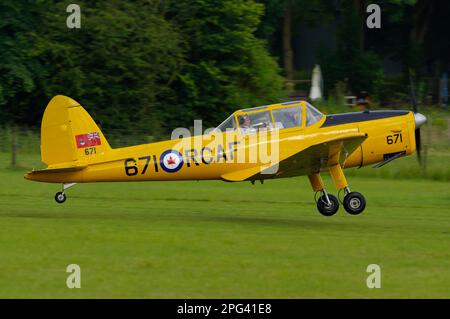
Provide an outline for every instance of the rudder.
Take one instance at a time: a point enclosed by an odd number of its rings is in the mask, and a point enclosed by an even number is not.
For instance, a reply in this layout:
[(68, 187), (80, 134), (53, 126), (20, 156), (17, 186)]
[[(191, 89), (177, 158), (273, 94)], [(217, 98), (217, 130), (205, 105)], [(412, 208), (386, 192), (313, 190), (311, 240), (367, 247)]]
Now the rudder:
[(51, 99), (45, 110), (41, 125), (41, 157), (42, 161), (49, 166), (57, 164), (67, 163), (79, 161), (88, 162), (95, 161), (98, 157), (111, 149), (109, 144), (93, 119), (79, 103), (68, 97), (61, 95), (57, 95)]

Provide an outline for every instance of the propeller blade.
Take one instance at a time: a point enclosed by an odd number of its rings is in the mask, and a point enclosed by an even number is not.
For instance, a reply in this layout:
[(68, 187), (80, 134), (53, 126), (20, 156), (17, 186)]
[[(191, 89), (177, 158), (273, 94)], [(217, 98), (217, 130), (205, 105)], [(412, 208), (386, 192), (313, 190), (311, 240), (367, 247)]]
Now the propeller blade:
[(412, 70), (410, 70), (409, 73), (410, 87), (410, 91), (412, 107), (414, 113), (417, 113), (418, 111), (417, 101), (415, 92), (414, 87), (412, 75)]
[(413, 78), (413, 73), (412, 69), (409, 69), (410, 92), (411, 97), (412, 109), (413, 110), (416, 124), (415, 134), (417, 158), (420, 166), (424, 169), (424, 164), (422, 158), (422, 145), (420, 128), (427, 120), (425, 116), (419, 113), (418, 112), (418, 107), (417, 100), (414, 87)]
[(422, 164), (422, 160), (421, 153), (422, 146), (421, 139), (420, 128), (417, 128), (415, 131), (416, 149), (417, 157), (420, 164)]

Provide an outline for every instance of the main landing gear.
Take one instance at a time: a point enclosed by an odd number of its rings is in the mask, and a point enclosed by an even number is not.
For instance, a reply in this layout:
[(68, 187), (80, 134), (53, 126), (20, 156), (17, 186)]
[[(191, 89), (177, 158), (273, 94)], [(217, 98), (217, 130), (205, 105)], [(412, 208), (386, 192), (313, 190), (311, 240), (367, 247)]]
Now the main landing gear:
[(345, 196), (344, 194), (343, 205), (344, 207), (347, 212), (352, 215), (357, 215), (364, 211), (366, 205), (366, 201), (364, 197), (361, 193), (357, 192), (351, 192), (349, 188), (347, 186), (344, 190)]
[(63, 183), (62, 186), (62, 190), (61, 192), (57, 192), (54, 197), (56, 202), (60, 204), (64, 203), (66, 201), (67, 197), (65, 193), (65, 190), (77, 184), (75, 183)]
[[(352, 215), (357, 215), (364, 211), (366, 205), (366, 201), (363, 195), (357, 192), (351, 192), (349, 188), (341, 167), (339, 163), (330, 167), (330, 173), (337, 189), (340, 191), (344, 190), (344, 197), (342, 201), (338, 198), (328, 193), (325, 188), (321, 177), (319, 173), (308, 175), (310, 182), (313, 189), (316, 193), (315, 200), (319, 213), (325, 216), (332, 216), (338, 212), (340, 201), (347, 212)], [(318, 192), (321, 195), (317, 198)]]
[(320, 192), (322, 193), (320, 197), (317, 199), (315, 199), (317, 206), (318, 211), (323, 215), (326, 216), (331, 216), (337, 213), (337, 212), (339, 208), (339, 199), (332, 195), (327, 193), (325, 189), (322, 189)]

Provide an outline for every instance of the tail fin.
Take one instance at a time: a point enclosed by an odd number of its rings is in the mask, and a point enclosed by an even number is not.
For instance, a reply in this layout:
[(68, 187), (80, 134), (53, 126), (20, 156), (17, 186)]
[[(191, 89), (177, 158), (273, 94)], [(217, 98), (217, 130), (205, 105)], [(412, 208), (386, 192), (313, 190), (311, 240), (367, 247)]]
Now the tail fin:
[(57, 164), (67, 163), (79, 161), (84, 162), (88, 162), (95, 161), (98, 157), (111, 149), (109, 144), (100, 130), (92, 118), (80, 104), (71, 98), (61, 95), (57, 95), (49, 102), (44, 113), (41, 125), (41, 158), (43, 162), (49, 166)]

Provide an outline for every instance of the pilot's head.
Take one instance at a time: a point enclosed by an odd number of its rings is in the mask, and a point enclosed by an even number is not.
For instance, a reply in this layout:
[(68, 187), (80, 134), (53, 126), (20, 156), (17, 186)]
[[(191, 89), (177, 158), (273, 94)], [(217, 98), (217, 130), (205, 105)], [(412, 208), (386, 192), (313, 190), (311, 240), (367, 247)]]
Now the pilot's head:
[(239, 123), (240, 127), (249, 127), (250, 123), (250, 120), (248, 114), (242, 114), (244, 115), (240, 115), (238, 118)]

